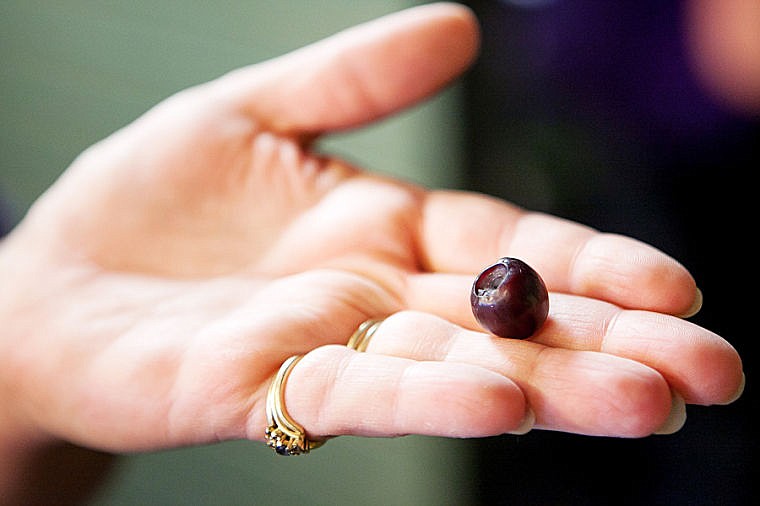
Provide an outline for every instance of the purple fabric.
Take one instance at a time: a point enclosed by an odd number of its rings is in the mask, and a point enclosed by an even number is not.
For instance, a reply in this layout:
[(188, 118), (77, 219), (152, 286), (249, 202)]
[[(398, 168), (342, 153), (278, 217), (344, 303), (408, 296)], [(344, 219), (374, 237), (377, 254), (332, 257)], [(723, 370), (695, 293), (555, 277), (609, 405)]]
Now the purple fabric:
[[(549, 85), (551, 89), (539, 88), (540, 95), (554, 94), (561, 102), (547, 101), (545, 105), (590, 114), (602, 114), (614, 121), (634, 128), (637, 135), (645, 137), (665, 136), (670, 140), (682, 141), (712, 135), (737, 119), (705, 92), (691, 67), (681, 3), (670, 1), (626, 2), (602, 0), (556, 0), (541, 7), (517, 9), (502, 6), (491, 11), (492, 18), (486, 21), (490, 28), (507, 33), (500, 39), (501, 47), (494, 48), (504, 57), (489, 62), (492, 70), (519, 88), (530, 90), (534, 84)], [(518, 34), (509, 34), (516, 22)], [(522, 82), (515, 84), (515, 73)]]

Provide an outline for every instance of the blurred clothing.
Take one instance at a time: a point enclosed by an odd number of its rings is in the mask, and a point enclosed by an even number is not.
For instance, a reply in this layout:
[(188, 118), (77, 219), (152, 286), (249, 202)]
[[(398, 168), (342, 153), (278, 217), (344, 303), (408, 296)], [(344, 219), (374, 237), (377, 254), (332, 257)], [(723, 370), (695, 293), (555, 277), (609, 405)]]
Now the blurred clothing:
[(10, 209), (2, 198), (2, 195), (0, 195), (0, 238), (4, 237), (8, 233), (9, 233), (13, 225), (13, 221)]

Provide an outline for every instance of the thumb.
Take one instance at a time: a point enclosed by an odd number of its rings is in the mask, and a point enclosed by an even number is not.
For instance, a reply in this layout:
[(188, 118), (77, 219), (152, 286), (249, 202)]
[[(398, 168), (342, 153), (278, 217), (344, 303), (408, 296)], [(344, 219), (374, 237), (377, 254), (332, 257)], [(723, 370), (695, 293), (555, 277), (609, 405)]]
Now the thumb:
[(339, 130), (361, 125), (383, 117), (430, 96), (459, 75), (473, 61), (478, 45), (478, 27), (473, 14), (464, 6), (446, 3), (436, 3), (408, 9), (349, 29), (331, 37), (281, 57), (231, 72), (217, 82), (220, 91), (247, 115), (255, 118), (267, 128), (283, 134), (310, 136), (324, 131)]

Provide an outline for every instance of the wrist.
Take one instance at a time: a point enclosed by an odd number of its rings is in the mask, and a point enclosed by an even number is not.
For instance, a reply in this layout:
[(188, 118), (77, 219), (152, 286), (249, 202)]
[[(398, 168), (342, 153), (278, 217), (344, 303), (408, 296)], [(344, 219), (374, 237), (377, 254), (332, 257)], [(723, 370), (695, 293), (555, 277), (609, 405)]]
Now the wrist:
[(37, 307), (33, 302), (34, 285), (30, 285), (29, 280), (38, 281), (39, 277), (32, 274), (37, 262), (24, 253), (31, 248), (22, 247), (18, 236), (11, 235), (0, 241), (0, 360), (0, 504), (74, 504), (92, 489), (91, 485), (98, 481), (93, 479), (105, 472), (111, 459), (109, 455), (90, 451), (67, 443), (53, 436), (41, 427), (31, 414), (34, 410), (29, 409), (34, 393), (28, 382), (31, 353), (22, 351), (34, 326), (35, 311), (28, 309)]
[(22, 384), (27, 369), (23, 364), (20, 355), (21, 344), (25, 339), (24, 332), (31, 330), (31, 324), (24, 321), (23, 299), (26, 285), (24, 272), (29, 262), (22, 255), (16, 254), (17, 246), (12, 235), (0, 241), (0, 277), (3, 281), (0, 287), (0, 477), (3, 473), (2, 469), (10, 460), (3, 457), (12, 455), (19, 456), (49, 442), (52, 438), (46, 437), (43, 430), (38, 430), (26, 414)]

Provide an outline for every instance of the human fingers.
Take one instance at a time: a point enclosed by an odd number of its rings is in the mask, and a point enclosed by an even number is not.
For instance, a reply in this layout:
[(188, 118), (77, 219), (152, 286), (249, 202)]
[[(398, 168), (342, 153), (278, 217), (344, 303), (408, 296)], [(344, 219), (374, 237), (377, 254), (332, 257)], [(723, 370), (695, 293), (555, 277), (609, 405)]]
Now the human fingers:
[[(617, 305), (591, 298), (552, 292), (550, 296), (550, 312), (547, 321), (530, 340), (546, 346), (575, 350), (604, 352), (640, 362), (660, 372), (674, 389), (689, 403), (708, 405), (729, 403), (735, 399), (740, 391), (743, 379), (741, 360), (736, 350), (725, 340), (712, 332), (680, 318), (654, 312), (622, 309)], [(472, 276), (449, 274), (419, 274), (409, 278), (406, 284), (406, 307), (435, 314), (464, 327), (475, 330), (480, 329), (472, 314), (469, 303), (469, 293), (472, 282)]]
[(550, 347), (527, 340), (502, 339), (480, 332), (464, 329), (432, 315), (415, 312), (393, 314), (378, 326), (365, 352), (420, 361), (436, 361), (466, 364), (495, 372), (514, 381), (524, 393), (528, 405), (534, 414), (536, 427), (581, 434), (626, 437), (639, 437), (654, 433), (670, 423), (669, 419), (674, 403), (668, 383), (658, 371), (641, 363), (610, 354)]
[(655, 312), (636, 310), (624, 310), (616, 306), (599, 301), (575, 296), (557, 294), (551, 297), (553, 306), (551, 321), (535, 336), (534, 341), (550, 346), (560, 346), (573, 349), (591, 349), (623, 357), (643, 363), (659, 371), (666, 379), (673, 389), (680, 393), (687, 403), (706, 405), (731, 403), (741, 394), (744, 380), (742, 362), (738, 353), (728, 342), (716, 334), (693, 323), (676, 317)]
[[(532, 424), (532, 417), (526, 410), (522, 391), (508, 378), (482, 368), (463, 363), (420, 361), (382, 355), (359, 353), (345, 346), (329, 345), (310, 351), (292, 370), (285, 386), (285, 406), (292, 419), (304, 427), (311, 438), (340, 435), (387, 437), (411, 434), (450, 437), (482, 437), (514, 431), (522, 432)], [(257, 409), (251, 424), (251, 437), (263, 435), (263, 409)]]
[(232, 72), (216, 82), (215, 87), (221, 95), (237, 103), (244, 112), (278, 133), (306, 135), (356, 126), (387, 115), (427, 97), (449, 82), (466, 68), (474, 57), (478, 44), (478, 30), (474, 15), (463, 6), (451, 3), (436, 3), (405, 10), (358, 26), (279, 58)]
[(423, 265), (428, 271), (461, 273), (474, 275), (502, 256), (520, 257), (538, 271), (551, 291), (571, 293), (608, 301), (627, 308), (635, 308), (680, 315), (691, 314), (697, 311), (702, 298), (691, 275), (680, 263), (662, 252), (637, 240), (614, 234), (601, 233), (586, 226), (540, 213), (529, 212), (499, 200), (469, 193), (438, 191), (429, 193), (422, 211), (419, 238)]

